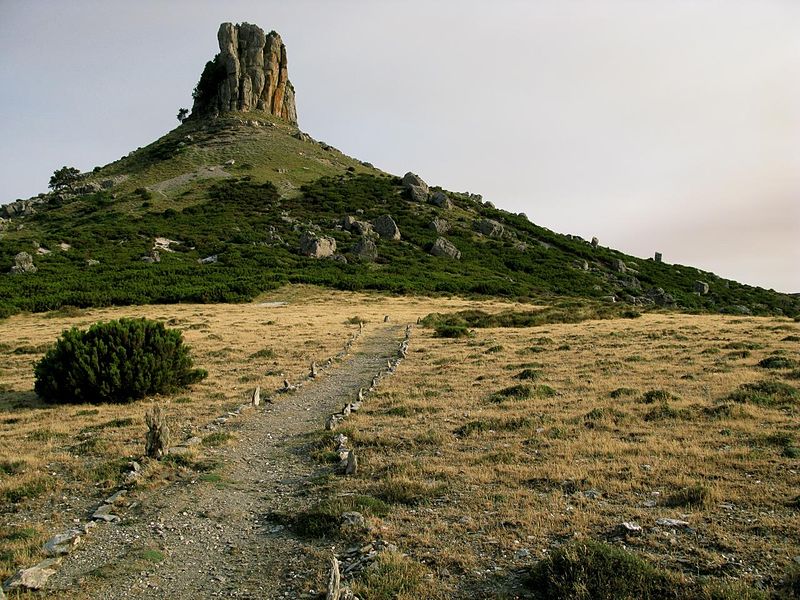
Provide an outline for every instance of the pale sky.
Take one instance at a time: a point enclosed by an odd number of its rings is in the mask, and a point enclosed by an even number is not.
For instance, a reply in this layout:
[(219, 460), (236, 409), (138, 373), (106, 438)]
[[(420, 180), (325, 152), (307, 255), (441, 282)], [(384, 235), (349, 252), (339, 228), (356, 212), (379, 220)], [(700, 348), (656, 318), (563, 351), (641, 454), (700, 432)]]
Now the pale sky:
[(431, 184), (481, 194), (500, 208), (526, 213), (533, 222), (562, 233), (573, 233), (645, 258), (660, 250), (667, 262), (690, 264), (745, 283), (800, 293), (800, 0), (565, 0), (469, 2), (464, 0), (344, 1), (224, 1), (0, 0), (0, 204), (45, 191), (51, 171), (65, 164), (86, 170), (112, 161), (175, 127), (177, 108), (191, 105), (191, 92), (205, 63), (217, 52), (216, 33), (219, 23), (247, 21), (279, 32), (287, 46), (290, 78), (296, 90), (301, 129), (351, 155), (398, 175), (412, 169)]

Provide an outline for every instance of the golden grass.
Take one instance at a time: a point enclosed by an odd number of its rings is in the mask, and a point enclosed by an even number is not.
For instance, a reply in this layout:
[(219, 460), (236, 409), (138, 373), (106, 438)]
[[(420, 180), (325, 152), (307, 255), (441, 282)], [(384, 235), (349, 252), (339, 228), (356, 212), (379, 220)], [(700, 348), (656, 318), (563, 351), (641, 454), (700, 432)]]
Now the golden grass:
[[(338, 293), (306, 286), (289, 286), (244, 305), (171, 305), (79, 310), (72, 309), (47, 314), (17, 315), (0, 323), (0, 505), (6, 524), (26, 528), (32, 523), (51, 535), (69, 526), (73, 519), (85, 519), (90, 509), (118, 484), (121, 473), (132, 459), (139, 459), (144, 451), (144, 415), (150, 400), (124, 405), (46, 405), (33, 393), (33, 366), (65, 328), (88, 328), (92, 323), (124, 317), (144, 317), (160, 320), (183, 331), (185, 342), (192, 348), (196, 366), (207, 369), (210, 377), (186, 391), (154, 399), (164, 403), (174, 441), (202, 434), (201, 428), (218, 416), (248, 400), (255, 385), (262, 386), (262, 398), (281, 386), (284, 378), (294, 382), (308, 374), (310, 363), (335, 356), (358, 326), (356, 317), (371, 323), (381, 322), (386, 313), (399, 322), (414, 321), (431, 310), (432, 300)], [(0, 565), (0, 577), (5, 577), (30, 558), (28, 550), (8, 556)], [(145, 466), (149, 486), (175, 474), (161, 465)], [(186, 456), (189, 461), (202, 461), (205, 447), (236, 441), (214, 437)], [(474, 303), (456, 299), (434, 301), (452, 311), (472, 307)]]
[[(661, 564), (690, 574), (732, 575), (746, 579), (778, 577), (800, 552), (798, 506), (798, 459), (788, 455), (785, 448), (800, 445), (797, 416), (800, 403), (774, 407), (724, 401), (739, 385), (772, 378), (797, 386), (786, 374), (757, 367), (758, 361), (778, 350), (795, 359), (800, 344), (790, 340), (800, 327), (785, 319), (653, 314), (639, 318), (550, 325), (524, 329), (477, 329), (470, 339), (440, 339), (427, 329), (415, 329), (408, 358), (345, 426), (359, 453), (359, 475), (335, 483), (333, 493), (358, 493), (383, 499), (393, 506), (388, 516), (370, 518), (385, 539), (392, 540), (417, 563), (423, 563), (426, 590), (433, 575), (445, 591), (479, 587), (546, 554), (553, 545), (579, 536), (608, 540), (622, 521), (637, 521), (647, 534), (626, 543)], [(157, 318), (183, 330), (198, 367), (209, 370), (209, 378), (186, 392), (162, 398), (177, 438), (188, 438), (219, 414), (245, 401), (255, 384), (265, 393), (307, 374), (310, 362), (335, 355), (356, 327), (354, 316), (376, 324), (388, 313), (395, 322), (413, 322), (429, 313), (479, 308), (490, 312), (518, 308), (513, 303), (350, 294), (292, 285), (245, 305), (179, 305), (94, 309), (67, 316), (19, 315), (0, 323), (0, 467), (0, 490), (5, 520), (10, 527), (32, 526), (51, 534), (85, 512), (115, 481), (116, 468), (143, 453), (145, 401), (123, 406), (46, 406), (34, 397), (32, 365), (62, 329), (125, 316)], [(31, 557), (30, 545), (20, 541), (20, 553), (2, 565), (5, 575)], [(688, 520), (691, 532), (657, 526), (655, 521), (665, 517)], [(151, 469), (150, 486), (171, 474), (160, 465)], [(514, 385), (528, 386), (526, 393), (492, 396), (499, 391)], [(202, 461), (202, 443), (191, 458)], [(528, 368), (530, 379), (514, 378)], [(286, 307), (261, 303), (287, 301)], [(236, 445), (236, 438), (217, 441)]]
[[(361, 473), (341, 489), (385, 497), (384, 487), (402, 477), (402, 489), (419, 483), (432, 491), (414, 503), (401, 503), (381, 522), (383, 536), (398, 542), (445, 579), (487, 579), (491, 570), (510, 571), (546, 554), (553, 545), (575, 537), (614, 539), (614, 530), (622, 521), (637, 521), (648, 533), (627, 543), (662, 564), (691, 574), (734, 575), (750, 579), (778, 577), (800, 552), (798, 507), (791, 504), (799, 493), (798, 460), (786, 455), (786, 447), (800, 444), (797, 417), (800, 405), (771, 408), (724, 400), (740, 384), (785, 376), (787, 371), (766, 371), (756, 366), (759, 360), (777, 350), (796, 356), (799, 344), (787, 340), (787, 327), (796, 333), (800, 328), (784, 319), (649, 314), (637, 319), (550, 325), (527, 329), (478, 329), (471, 339), (438, 339), (428, 330), (415, 331), (409, 357), (369, 405), (347, 424), (359, 450)], [(693, 531), (676, 531), (655, 524), (660, 517), (688, 520)], [(744, 342), (757, 345), (748, 357), (727, 356), (723, 347)], [(531, 388), (525, 393), (497, 396), (497, 392), (518, 384)], [(540, 374), (534, 381), (513, 378), (526, 369)], [(532, 558), (513, 558), (523, 548)], [(744, 567), (725, 567), (730, 562), (742, 563)]]

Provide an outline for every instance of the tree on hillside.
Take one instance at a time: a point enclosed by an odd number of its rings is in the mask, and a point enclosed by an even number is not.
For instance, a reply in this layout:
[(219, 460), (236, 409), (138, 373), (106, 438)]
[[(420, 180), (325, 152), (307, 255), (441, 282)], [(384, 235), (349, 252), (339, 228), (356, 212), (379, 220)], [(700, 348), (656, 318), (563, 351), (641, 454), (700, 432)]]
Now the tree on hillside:
[(57, 192), (65, 191), (73, 192), (75, 183), (79, 180), (80, 172), (79, 170), (73, 167), (64, 166), (54, 172), (50, 179), (48, 187)]
[(179, 108), (179, 110), (177, 114), (177, 118), (179, 122), (183, 123), (187, 120), (189, 112), (187, 108)]

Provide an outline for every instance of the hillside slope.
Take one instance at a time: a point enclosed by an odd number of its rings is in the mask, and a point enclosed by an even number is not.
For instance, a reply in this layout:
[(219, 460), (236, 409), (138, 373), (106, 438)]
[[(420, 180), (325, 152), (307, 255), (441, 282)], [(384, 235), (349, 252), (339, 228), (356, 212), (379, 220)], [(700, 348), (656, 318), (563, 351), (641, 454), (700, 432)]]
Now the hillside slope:
[[(6, 207), (0, 231), (0, 314), (54, 309), (65, 305), (86, 306), (192, 301), (213, 302), (244, 301), (287, 282), (319, 284), (341, 289), (371, 289), (402, 293), (473, 293), (525, 298), (568, 296), (639, 305), (746, 314), (800, 314), (800, 298), (739, 284), (690, 267), (635, 258), (572, 236), (558, 234), (529, 222), (528, 217), (500, 210), (478, 196), (430, 188), (411, 177), (401, 179), (378, 170), (304, 134), (294, 126), (264, 112), (227, 113), (212, 119), (191, 119), (150, 145), (82, 177), (73, 193), (50, 193)], [(31, 270), (23, 251), (31, 255), (36, 271)], [(398, 226), (400, 239), (396, 235), (386, 215)], [(379, 236), (380, 222), (390, 229)]]

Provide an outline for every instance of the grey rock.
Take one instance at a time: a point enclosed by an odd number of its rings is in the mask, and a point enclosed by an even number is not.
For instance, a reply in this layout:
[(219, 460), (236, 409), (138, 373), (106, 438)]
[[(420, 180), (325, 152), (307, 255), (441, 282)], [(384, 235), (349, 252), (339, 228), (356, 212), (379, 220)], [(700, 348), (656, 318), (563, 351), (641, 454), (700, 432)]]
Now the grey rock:
[(217, 84), (214, 92), (196, 97), (191, 116), (212, 116), (223, 112), (259, 110), (267, 112), (293, 124), (297, 123), (294, 89), (288, 78), (287, 53), (279, 35), (273, 31), (267, 34), (257, 26), (247, 23), (237, 24), (223, 23), (218, 30), (219, 55), (216, 59), (218, 68), (224, 69), (225, 75)]
[(357, 471), (358, 466), (358, 462), (357, 457), (354, 451), (351, 449), (348, 453), (346, 466), (344, 471), (345, 475), (355, 475)]
[(658, 252), (655, 252), (654, 259), (655, 262), (658, 263), (662, 263), (662, 253)]
[(366, 520), (362, 513), (354, 511), (349, 511), (341, 514), (342, 524), (358, 528), (366, 528)]
[(86, 266), (90, 266), (88, 267), (99, 265), (100, 263), (100, 261), (95, 259), (86, 259)]
[(330, 571), (326, 595), (326, 600), (341, 600), (342, 592), (341, 581), (341, 577), (338, 559), (334, 556), (332, 556), (330, 564)]
[(352, 248), (352, 251), (360, 260), (372, 262), (376, 260), (378, 255), (378, 250), (375, 242), (370, 239), (361, 237)]
[(213, 264), (218, 262), (218, 255), (212, 255), (207, 257), (199, 259), (196, 261), (200, 264)]
[(27, 252), (21, 252), (14, 256), (14, 263), (9, 272), (16, 274), (27, 274), (36, 273), (39, 269), (34, 265), (32, 256)]
[(646, 296), (658, 306), (665, 307), (670, 307), (675, 306), (675, 301), (673, 296), (665, 291), (661, 288), (654, 288), (647, 292)]
[(108, 504), (102, 504), (92, 515), (92, 519), (111, 523), (120, 521), (120, 517), (112, 512), (113, 510), (113, 506)]
[(400, 230), (393, 218), (389, 215), (383, 215), (373, 220), (373, 225), (376, 232), (383, 239), (395, 240), (400, 240), (401, 236)]
[(701, 281), (694, 281), (694, 291), (701, 295), (706, 295), (709, 291), (709, 284), (705, 282)]
[(491, 219), (482, 219), (475, 222), (474, 227), (478, 232), (486, 236), (494, 238), (501, 238), (504, 233), (504, 227), (498, 222)]
[(123, 489), (120, 489), (105, 500), (105, 504), (113, 505), (124, 500), (127, 494), (127, 490)]
[(55, 535), (46, 542), (43, 546), (43, 551), (46, 556), (51, 557), (66, 555), (81, 542), (81, 538), (80, 531), (72, 530), (65, 533)]
[(643, 530), (641, 526), (634, 522), (622, 522), (617, 528), (617, 533), (626, 536), (637, 536), (642, 534)]
[(419, 203), (423, 203), (427, 201), (428, 196), (427, 192), (419, 186), (412, 186), (407, 187), (408, 192), (412, 201)]
[(428, 229), (433, 229), (437, 234), (442, 235), (448, 232), (450, 228), (450, 226), (447, 220), (437, 217), (428, 224)]
[(427, 195), (429, 188), (426, 182), (420, 177), (412, 172), (407, 172), (402, 179), (402, 183), (405, 188), (416, 187), (420, 188)]
[(60, 558), (49, 558), (28, 569), (21, 569), (5, 582), (3, 586), (4, 591), (9, 591), (40, 590), (45, 588), (48, 579), (57, 572), (55, 568), (60, 564)]
[(677, 519), (663, 518), (656, 521), (657, 524), (662, 526), (674, 528), (685, 528), (689, 527), (689, 522)]
[(445, 257), (459, 260), (461, 256), (461, 252), (448, 240), (439, 236), (431, 247), (430, 254), (440, 257)]
[(627, 268), (625, 262), (620, 259), (612, 259), (611, 264), (612, 269), (616, 272), (621, 273), (627, 273)]
[(599, 241), (597, 237), (592, 237), (591, 244), (591, 245), (596, 248), (599, 244)]
[(324, 258), (332, 256), (336, 250), (336, 242), (334, 238), (325, 236), (319, 237), (314, 232), (306, 231), (300, 238), (300, 253), (306, 256), (317, 258)]
[(752, 310), (748, 307), (744, 305), (735, 305), (731, 307), (733, 311), (737, 314), (746, 315), (752, 315)]
[(260, 386), (257, 386), (252, 393), (250, 401), (252, 406), (257, 407), (259, 406), (261, 401), (260, 394)]
[(436, 191), (431, 198), (431, 203), (440, 208), (445, 209), (452, 209), (452, 203), (450, 199), (441, 191)]

